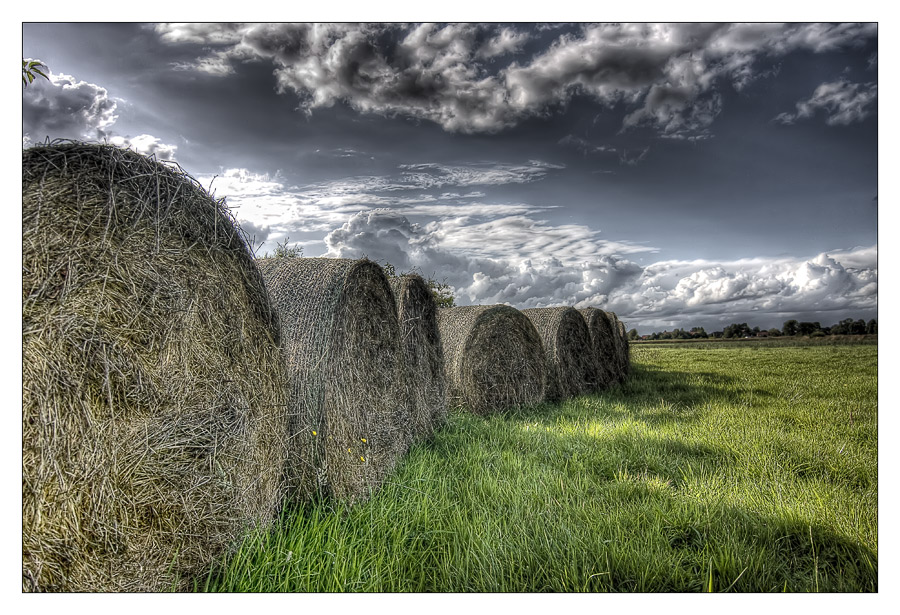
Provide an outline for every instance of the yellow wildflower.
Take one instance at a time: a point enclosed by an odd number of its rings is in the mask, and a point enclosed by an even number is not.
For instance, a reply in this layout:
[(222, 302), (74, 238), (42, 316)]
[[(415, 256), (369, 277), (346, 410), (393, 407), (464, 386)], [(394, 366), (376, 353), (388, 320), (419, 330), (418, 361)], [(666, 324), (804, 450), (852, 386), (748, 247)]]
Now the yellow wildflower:
[(317, 433), (314, 429), (312, 432), (312, 435), (316, 436), (317, 434)]
[(360, 460), (364, 462), (365, 461), (364, 457), (360, 456)]
[(361, 442), (365, 443), (368, 441), (364, 438), (360, 438)]

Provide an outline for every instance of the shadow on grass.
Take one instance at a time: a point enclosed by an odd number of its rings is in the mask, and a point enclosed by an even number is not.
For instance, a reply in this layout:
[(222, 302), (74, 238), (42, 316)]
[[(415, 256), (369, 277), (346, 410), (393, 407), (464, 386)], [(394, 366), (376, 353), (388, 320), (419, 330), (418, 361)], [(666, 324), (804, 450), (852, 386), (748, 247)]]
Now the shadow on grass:
[[(748, 390), (742, 382), (731, 376), (707, 371), (689, 372), (660, 368), (650, 365), (635, 365), (628, 380), (598, 393), (555, 404), (541, 404), (534, 406), (507, 409), (498, 415), (514, 420), (554, 422), (560, 417), (570, 418), (584, 416), (583, 405), (588, 403), (596, 406), (595, 417), (617, 421), (639, 421), (655, 426), (692, 421), (709, 405), (724, 404), (740, 405), (748, 399)], [(761, 399), (773, 396), (771, 392), (753, 388), (752, 397)]]

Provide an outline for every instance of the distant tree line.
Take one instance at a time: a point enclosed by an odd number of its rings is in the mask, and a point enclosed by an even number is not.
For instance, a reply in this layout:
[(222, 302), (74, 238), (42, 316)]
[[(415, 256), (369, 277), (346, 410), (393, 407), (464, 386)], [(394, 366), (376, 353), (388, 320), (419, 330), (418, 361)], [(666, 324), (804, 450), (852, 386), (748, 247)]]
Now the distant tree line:
[(763, 330), (757, 326), (750, 328), (747, 323), (735, 323), (727, 326), (721, 331), (714, 331), (709, 334), (701, 327), (694, 327), (689, 330), (677, 328), (671, 331), (656, 332), (641, 337), (636, 329), (632, 329), (627, 333), (630, 340), (646, 339), (655, 340), (680, 339), (699, 339), (720, 338), (729, 339), (755, 337), (803, 336), (818, 337), (829, 335), (856, 335), (877, 334), (877, 321), (873, 319), (868, 320), (847, 318), (829, 327), (822, 327), (819, 322), (799, 322), (793, 319), (784, 322), (782, 329), (774, 328)]

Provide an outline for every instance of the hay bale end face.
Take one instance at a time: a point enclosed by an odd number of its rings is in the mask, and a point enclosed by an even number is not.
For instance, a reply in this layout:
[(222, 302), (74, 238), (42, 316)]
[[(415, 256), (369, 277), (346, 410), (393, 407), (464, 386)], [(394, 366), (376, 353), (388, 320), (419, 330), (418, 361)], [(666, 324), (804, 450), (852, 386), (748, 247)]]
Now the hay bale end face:
[(389, 279), (397, 305), (401, 345), (408, 371), (403, 383), (410, 413), (406, 426), (410, 444), (428, 439), (436, 429), (445, 422), (447, 417), (446, 378), (444, 371), (444, 360), (438, 323), (438, 307), (427, 282), (418, 274), (407, 274)]
[(204, 574), (249, 527), (268, 524), (280, 501), (282, 467), (286, 451), (285, 372), (278, 351), (278, 326), (261, 277), (230, 212), (179, 169), (116, 147), (76, 143), (53, 144), (23, 150), (23, 589), (30, 591), (157, 591), (186, 587), (192, 574)]
[(618, 352), (615, 340), (617, 336), (614, 329), (611, 317), (605, 311), (592, 307), (577, 310), (582, 314), (589, 329), (599, 371), (598, 380), (601, 388), (605, 388), (621, 380), (622, 376), (619, 367)]
[(400, 348), (397, 308), (387, 279), (379, 264), (366, 260), (315, 258), (268, 258), (258, 261), (272, 301), (278, 311), (282, 325), (283, 351), (289, 379), (289, 451), (285, 480), (294, 499), (303, 501), (317, 491), (348, 502), (363, 501), (379, 486), (403, 453), (407, 444), (402, 425), (408, 412), (401, 388), (404, 366)]
[(547, 364), (547, 382), (546, 399), (551, 400), (559, 400), (577, 396), (597, 389), (599, 370), (588, 327), (580, 312), (571, 307), (556, 307), (552, 308), (534, 308), (521, 310), (532, 323), (541, 337)]
[(476, 413), (484, 414), (514, 406), (535, 404), (543, 400), (546, 386), (546, 366), (540, 337), (531, 321), (518, 310), (507, 305), (445, 307), (437, 312), (443, 348), (450, 400)]

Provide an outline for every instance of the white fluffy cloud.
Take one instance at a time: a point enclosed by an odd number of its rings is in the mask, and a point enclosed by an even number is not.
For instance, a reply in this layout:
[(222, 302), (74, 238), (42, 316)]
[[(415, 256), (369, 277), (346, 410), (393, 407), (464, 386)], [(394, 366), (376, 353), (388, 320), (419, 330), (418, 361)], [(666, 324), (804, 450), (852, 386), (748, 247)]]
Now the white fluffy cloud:
[(870, 114), (872, 106), (877, 96), (877, 84), (873, 83), (862, 84), (852, 83), (844, 79), (833, 82), (823, 83), (817, 87), (810, 99), (796, 102), (796, 113), (782, 113), (775, 117), (774, 121), (786, 124), (792, 124), (799, 119), (807, 119), (813, 117), (819, 110), (824, 111), (826, 124), (831, 125), (846, 125), (863, 120)]
[(158, 138), (146, 134), (142, 134), (135, 137), (130, 137), (114, 136), (109, 138), (108, 142), (115, 145), (132, 149), (137, 152), (149, 156), (154, 156), (160, 160), (174, 160), (177, 146), (162, 143)]
[(622, 102), (631, 106), (622, 129), (643, 125), (654, 127), (664, 137), (680, 139), (707, 138), (710, 126), (722, 110), (721, 86), (726, 83), (739, 90), (765, 74), (757, 66), (759, 58), (773, 59), (798, 49), (821, 53), (861, 44), (878, 33), (876, 24), (613, 24), (583, 25), (577, 33), (560, 35), (551, 46), (528, 57), (521, 52), (534, 32), (530, 26), (502, 27), (491, 24), (404, 25), (394, 24), (161, 24), (155, 27), (162, 40), (172, 44), (200, 44), (214, 49), (191, 66), (214, 75), (228, 75), (228, 60), (267, 59), (274, 63), (279, 92), (294, 92), (306, 113), (344, 101), (362, 113), (407, 116), (434, 122), (451, 132), (494, 132), (515, 125), (524, 118), (548, 114), (578, 94), (590, 97), (603, 108)]
[(57, 138), (99, 140), (109, 135), (109, 129), (116, 121), (117, 103), (110, 98), (106, 89), (100, 86), (79, 80), (72, 76), (60, 73), (48, 73), (49, 80), (39, 78), (27, 87), (23, 94), (23, 132), (33, 141)]
[(209, 186), (217, 197), (225, 197), (241, 223), (249, 227), (267, 230), (261, 244), (263, 252), (273, 249), (278, 241), (286, 236), (296, 237), (300, 234), (324, 234), (343, 224), (354, 213), (375, 208), (391, 208), (405, 215), (425, 220), (460, 218), (481, 220), (534, 214), (556, 207), (511, 203), (487, 204), (480, 201), (484, 194), (472, 187), (534, 182), (560, 166), (537, 161), (522, 164), (487, 162), (464, 165), (441, 165), (429, 163), (399, 165), (397, 173), (387, 176), (359, 176), (301, 186), (288, 186), (278, 172), (274, 175), (256, 173), (244, 168), (226, 169), (216, 175), (202, 175), (197, 178), (204, 186)]
[[(825, 253), (805, 258), (759, 258), (730, 261), (661, 261), (639, 264), (658, 250), (651, 246), (602, 236), (597, 230), (579, 224), (552, 224), (539, 218), (549, 207), (513, 203), (485, 204), (450, 191), (439, 195), (416, 193), (427, 182), (416, 176), (417, 167), (401, 167), (396, 177), (350, 178), (332, 186), (287, 186), (279, 175), (256, 174), (245, 169), (230, 169), (215, 177), (198, 177), (203, 185), (211, 185), (217, 196), (225, 196), (245, 230), (254, 236), (260, 254), (272, 250), (288, 236), (315, 256), (313, 247), (323, 243), (326, 256), (349, 258), (369, 257), (404, 270), (414, 270), (450, 284), (460, 304), (509, 303), (521, 308), (558, 305), (599, 306), (616, 312), (633, 326), (660, 327), (723, 319), (753, 320), (753, 315), (874, 310), (877, 305), (877, 249), (873, 246)], [(466, 172), (447, 172), (425, 164), (424, 170), (464, 186), (481, 174)], [(530, 165), (497, 165), (498, 169), (531, 169)], [(328, 196), (340, 185), (347, 191), (342, 196)], [(498, 175), (514, 182), (526, 175)], [(385, 208), (375, 209), (380, 200), (389, 205)]]
[(161, 160), (174, 160), (177, 146), (163, 143), (160, 139), (148, 134), (142, 134), (135, 137), (122, 136), (115, 133), (114, 126), (118, 118), (116, 101), (110, 97), (106, 88), (87, 82), (66, 74), (49, 72), (48, 79), (37, 79), (24, 90), (23, 97), (23, 147), (48, 139), (66, 139), (90, 141), (103, 141), (122, 147), (127, 147), (146, 155), (154, 155)]
[(393, 264), (400, 269), (414, 269), (451, 285), (461, 304), (509, 303), (521, 308), (557, 305), (600, 306), (616, 312), (632, 326), (751, 315), (874, 309), (877, 305), (877, 269), (874, 246), (804, 258), (761, 258), (732, 261), (660, 261), (644, 267), (627, 258), (631, 254), (653, 252), (652, 248), (621, 242), (605, 241), (588, 228), (574, 225), (552, 226), (521, 216), (508, 216), (481, 222), (464, 218), (446, 219), (421, 225), (394, 211), (368, 211), (355, 214), (325, 237), (329, 256), (355, 258), (364, 256)]

